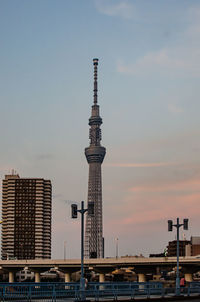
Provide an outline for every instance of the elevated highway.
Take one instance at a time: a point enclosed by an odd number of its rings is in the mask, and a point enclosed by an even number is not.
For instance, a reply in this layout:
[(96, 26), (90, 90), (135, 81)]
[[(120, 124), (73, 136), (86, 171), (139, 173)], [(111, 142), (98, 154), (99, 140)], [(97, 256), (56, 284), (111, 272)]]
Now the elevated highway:
[[(103, 282), (105, 274), (113, 271), (120, 268), (131, 268), (138, 276), (139, 282), (145, 282), (146, 280), (145, 275), (149, 273), (156, 274), (156, 272), (163, 270), (172, 270), (176, 268), (176, 257), (149, 258), (143, 257), (119, 257), (119, 258), (85, 259), (84, 264), (89, 270), (94, 270), (100, 274), (100, 282)], [(80, 270), (81, 264), (80, 259), (53, 260), (51, 259), (39, 259), (35, 260), (0, 260), (0, 273), (9, 272), (9, 282), (14, 282), (14, 273), (24, 269), (28, 269), (35, 272), (35, 281), (40, 283), (40, 273), (48, 270), (53, 269), (59, 270), (65, 273), (65, 281), (70, 282), (71, 273), (75, 272)], [(186, 281), (192, 281), (192, 274), (200, 270), (200, 257), (180, 257), (180, 269), (185, 275)]]

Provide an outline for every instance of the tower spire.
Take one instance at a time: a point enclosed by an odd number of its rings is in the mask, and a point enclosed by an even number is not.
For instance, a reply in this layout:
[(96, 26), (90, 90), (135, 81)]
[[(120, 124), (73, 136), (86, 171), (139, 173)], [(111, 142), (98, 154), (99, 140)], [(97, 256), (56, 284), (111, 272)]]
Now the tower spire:
[(97, 103), (97, 99), (98, 95), (97, 94), (98, 90), (97, 79), (97, 74), (98, 62), (98, 58), (94, 58), (93, 60), (94, 70), (94, 91), (93, 89), (94, 93), (94, 105), (98, 104)]

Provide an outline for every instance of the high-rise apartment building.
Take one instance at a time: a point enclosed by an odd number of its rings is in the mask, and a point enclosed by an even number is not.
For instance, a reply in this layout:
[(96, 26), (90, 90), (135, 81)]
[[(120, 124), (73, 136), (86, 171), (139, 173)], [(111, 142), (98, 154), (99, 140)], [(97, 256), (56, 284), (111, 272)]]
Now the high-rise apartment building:
[(19, 175), (6, 175), (3, 181), (2, 196), (2, 259), (12, 258), (21, 259), (28, 259), (51, 258), (51, 181), (40, 178), (20, 178)]
[(97, 103), (97, 75), (98, 59), (93, 59), (94, 71), (94, 102), (92, 106), (91, 115), (89, 122), (90, 129), (89, 132), (90, 143), (89, 147), (85, 149), (85, 153), (89, 167), (88, 195), (88, 209), (91, 204), (94, 209), (94, 214), (90, 215), (87, 211), (86, 222), (85, 245), (85, 258), (100, 258), (104, 257), (103, 225), (102, 218), (102, 188), (101, 165), (103, 162), (106, 150), (101, 144), (101, 131), (100, 127), (102, 123), (102, 119), (99, 112), (99, 106)]

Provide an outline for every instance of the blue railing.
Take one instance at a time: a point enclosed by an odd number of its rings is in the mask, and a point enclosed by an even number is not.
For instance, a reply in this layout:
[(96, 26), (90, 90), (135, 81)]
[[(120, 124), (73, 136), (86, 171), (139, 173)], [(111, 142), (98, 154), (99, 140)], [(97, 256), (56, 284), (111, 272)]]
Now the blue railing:
[[(0, 301), (36, 301), (34, 300), (43, 301), (50, 301), (54, 302), (63, 300), (67, 298), (71, 298), (75, 300), (80, 300), (82, 296), (80, 290), (79, 283), (56, 283), (50, 282), (48, 283), (0, 283)], [(89, 299), (92, 298), (96, 301), (107, 299), (114, 299), (116, 300), (123, 296), (128, 298), (127, 299), (138, 297), (145, 297), (149, 298), (153, 295), (158, 297), (171, 296), (175, 295), (175, 288), (164, 288), (162, 282), (147, 282), (143, 283), (131, 282), (113, 282), (97, 283), (89, 282), (84, 292), (84, 296)], [(181, 288), (181, 294), (188, 296), (194, 295), (200, 295), (200, 282), (190, 282), (187, 287)]]

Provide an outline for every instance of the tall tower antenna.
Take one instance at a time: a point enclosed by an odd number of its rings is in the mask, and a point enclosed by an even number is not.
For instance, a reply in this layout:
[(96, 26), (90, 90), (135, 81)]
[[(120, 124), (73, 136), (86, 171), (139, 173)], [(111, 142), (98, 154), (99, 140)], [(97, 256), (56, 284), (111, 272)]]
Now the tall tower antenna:
[(97, 104), (97, 99), (98, 95), (97, 94), (98, 90), (97, 79), (97, 75), (98, 69), (97, 71), (98, 65), (98, 60), (96, 57), (94, 60), (93, 58), (94, 72), (94, 105)]
[(93, 59), (94, 71), (94, 103), (93, 101), (91, 116), (89, 120), (89, 124), (90, 128), (89, 133), (90, 145), (85, 150), (85, 154), (89, 167), (88, 195), (88, 209), (91, 205), (94, 209), (94, 214), (90, 215), (87, 211), (86, 221), (85, 244), (85, 258), (104, 258), (103, 226), (102, 217), (102, 192), (101, 169), (101, 165), (104, 159), (106, 153), (106, 149), (100, 144), (101, 138), (101, 131), (100, 127), (102, 123), (102, 120), (99, 114), (99, 106), (97, 103), (97, 93), (98, 89), (97, 84), (97, 76), (98, 58)]

